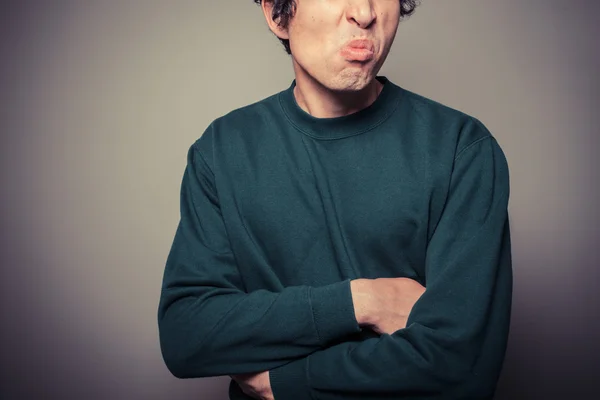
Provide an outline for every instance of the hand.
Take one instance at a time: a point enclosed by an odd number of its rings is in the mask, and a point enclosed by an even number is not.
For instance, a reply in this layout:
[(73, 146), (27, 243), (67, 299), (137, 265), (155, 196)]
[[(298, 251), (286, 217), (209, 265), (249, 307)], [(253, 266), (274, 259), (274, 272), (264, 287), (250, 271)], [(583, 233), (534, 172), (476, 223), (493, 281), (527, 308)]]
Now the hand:
[(365, 326), (380, 334), (391, 334), (405, 327), (410, 313), (414, 305), (424, 292), (425, 288), (413, 279), (405, 278), (379, 278), (375, 279), (358, 279), (350, 282), (356, 317), (359, 325)]
[(244, 393), (258, 400), (274, 400), (274, 396), (271, 387), (270, 382), (269, 371), (264, 371), (266, 372), (231, 375), (231, 378), (239, 384)]

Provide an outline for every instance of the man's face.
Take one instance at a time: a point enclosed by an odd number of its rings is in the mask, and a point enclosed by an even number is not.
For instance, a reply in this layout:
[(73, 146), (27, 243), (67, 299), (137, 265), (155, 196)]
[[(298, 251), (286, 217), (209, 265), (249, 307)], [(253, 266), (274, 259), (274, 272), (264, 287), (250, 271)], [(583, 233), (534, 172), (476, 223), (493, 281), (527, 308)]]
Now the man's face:
[[(367, 86), (377, 74), (387, 57), (398, 27), (400, 12), (400, 0), (296, 0), (296, 12), (289, 24), (288, 33), (294, 66), (297, 78), (305, 77), (314, 79), (330, 90), (359, 90)], [(363, 39), (367, 41), (355, 41)]]

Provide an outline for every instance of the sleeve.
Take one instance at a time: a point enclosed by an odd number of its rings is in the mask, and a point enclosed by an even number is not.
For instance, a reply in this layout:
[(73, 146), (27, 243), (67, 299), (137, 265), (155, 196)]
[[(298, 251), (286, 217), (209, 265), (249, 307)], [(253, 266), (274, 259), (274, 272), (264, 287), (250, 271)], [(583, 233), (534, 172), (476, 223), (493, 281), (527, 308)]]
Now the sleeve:
[(411, 311), (406, 328), (359, 342), (342, 342), (270, 371), (271, 383), (275, 399), (295, 400), (308, 399), (328, 400), (341, 399), (446, 399), (487, 398), (493, 394), (504, 358), (509, 326), (512, 291), (512, 270), (510, 233), (508, 215), (509, 183), (508, 166), (503, 152), (493, 137), (487, 136), (473, 142), (456, 155), (446, 203), (426, 249), (426, 290)]
[(259, 290), (246, 294), (226, 233), (212, 174), (195, 143), (189, 150), (181, 187), (180, 218), (172, 245), (165, 266), (158, 310), (158, 323), (161, 352), (166, 365), (172, 374), (180, 378), (227, 375), (266, 371), (325, 347), (334, 339), (360, 331), (352, 304), (349, 280), (320, 287), (298, 286), (288, 287), (279, 292)]

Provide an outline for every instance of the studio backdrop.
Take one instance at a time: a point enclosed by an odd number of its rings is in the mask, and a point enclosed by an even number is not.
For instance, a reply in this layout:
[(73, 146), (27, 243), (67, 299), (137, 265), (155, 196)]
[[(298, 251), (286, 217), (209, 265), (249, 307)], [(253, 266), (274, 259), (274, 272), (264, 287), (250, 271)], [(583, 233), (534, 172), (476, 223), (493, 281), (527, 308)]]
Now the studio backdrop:
[[(0, 397), (4, 399), (227, 399), (228, 376), (180, 381), (169, 374), (161, 358), (156, 317), (163, 269), (179, 217), (179, 191), (188, 148), (214, 118), (287, 88), (293, 78), (290, 58), (268, 29), (260, 8), (252, 1), (157, 0), (45, 1), (4, 1), (0, 7), (0, 133), (1, 356)], [(511, 172), (510, 214), (512, 233), (514, 280), (513, 315), (508, 349), (496, 399), (589, 399), (599, 389), (600, 311), (597, 288), (600, 281), (598, 155), (600, 136), (600, 57), (598, 49), (600, 2), (589, 0), (424, 0), (413, 16), (401, 22), (390, 56), (380, 73), (399, 85), (482, 120), (504, 149)]]

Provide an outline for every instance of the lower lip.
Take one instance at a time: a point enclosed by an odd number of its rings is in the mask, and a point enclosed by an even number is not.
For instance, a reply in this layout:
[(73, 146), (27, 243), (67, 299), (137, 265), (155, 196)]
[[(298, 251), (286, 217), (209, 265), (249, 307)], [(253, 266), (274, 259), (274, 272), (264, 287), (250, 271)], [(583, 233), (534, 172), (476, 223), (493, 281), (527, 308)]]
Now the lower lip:
[(341, 55), (348, 60), (353, 61), (367, 61), (372, 59), (375, 53), (371, 50), (363, 48), (350, 47), (346, 47), (341, 50)]

